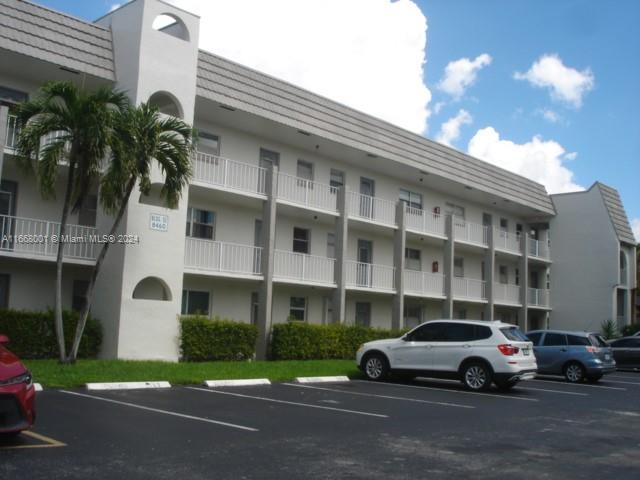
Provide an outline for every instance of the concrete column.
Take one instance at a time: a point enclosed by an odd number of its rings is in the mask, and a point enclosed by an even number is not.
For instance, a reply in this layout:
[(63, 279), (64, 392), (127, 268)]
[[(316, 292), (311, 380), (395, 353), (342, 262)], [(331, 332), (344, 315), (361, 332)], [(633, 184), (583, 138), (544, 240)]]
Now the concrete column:
[(266, 360), (269, 354), (271, 334), (272, 316), (273, 288), (274, 250), (275, 249), (276, 207), (278, 168), (270, 165), (266, 173), (266, 194), (267, 198), (263, 206), (262, 232), (263, 240), (261, 261), (263, 281), (259, 290), (258, 324), (258, 340), (256, 350), (256, 356), (258, 360)]
[(346, 203), (347, 196), (345, 185), (338, 190), (337, 198), (338, 216), (335, 223), (336, 228), (335, 235), (335, 253), (336, 257), (334, 269), (334, 273), (336, 288), (333, 293), (332, 302), (332, 319), (334, 323), (346, 322), (346, 271), (347, 251), (348, 229), (348, 217)]
[(495, 312), (494, 307), (495, 300), (494, 295), (495, 269), (495, 246), (494, 237), (495, 231), (491, 224), (488, 228), (488, 247), (484, 259), (485, 292), (488, 300), (484, 310), (484, 320), (489, 321), (493, 321)]
[(406, 205), (403, 201), (398, 201), (396, 207), (396, 222), (398, 227), (394, 233), (394, 280), (396, 293), (393, 300), (392, 321), (392, 329), (398, 330), (404, 326), (404, 280), (405, 258), (406, 236)]
[(525, 225), (521, 238), (522, 252), (519, 265), (520, 284), (521, 292), (520, 291), (522, 305), (520, 309), (519, 320), (519, 325), (522, 330), (526, 332), (528, 329), (528, 295), (529, 273), (529, 262), (528, 258), (529, 250), (529, 226)]
[(445, 234), (447, 238), (444, 248), (444, 258), (443, 273), (445, 277), (445, 296), (443, 312), (444, 318), (449, 319), (453, 318), (453, 289), (454, 265), (455, 245), (453, 223), (453, 218), (450, 214), (445, 217)]
[(8, 120), (8, 107), (4, 105), (0, 105), (0, 180), (2, 179), (3, 165), (4, 150), (6, 141), (7, 134)]

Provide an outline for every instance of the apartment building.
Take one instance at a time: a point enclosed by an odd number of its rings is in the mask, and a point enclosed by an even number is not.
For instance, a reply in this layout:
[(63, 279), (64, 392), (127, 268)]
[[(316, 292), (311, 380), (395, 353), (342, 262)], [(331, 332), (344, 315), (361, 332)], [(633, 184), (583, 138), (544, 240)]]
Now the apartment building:
[[(122, 232), (139, 236), (139, 244), (113, 245), (101, 274), (92, 313), (101, 320), (105, 331), (102, 356), (116, 358), (178, 359), (179, 314), (203, 313), (257, 324), (260, 333), (258, 355), (265, 357), (271, 324), (288, 321), (335, 322), (401, 329), (434, 318), (498, 319), (519, 324), (523, 328), (546, 328), (553, 305), (550, 275), (554, 255), (548, 230), (556, 212), (544, 186), (272, 77), (198, 49), (199, 17), (158, 0), (134, 0), (91, 24), (20, 0), (0, 0), (3, 22), (0, 37), (0, 220), (2, 232), (44, 234), (57, 231), (62, 198), (42, 200), (33, 179), (16, 168), (15, 149), (17, 130), (12, 109), (49, 80), (70, 80), (88, 89), (109, 84), (126, 91), (133, 102), (151, 101), (166, 114), (181, 117), (199, 130), (199, 144), (193, 160), (194, 176), (177, 209), (167, 209), (158, 198), (162, 175), (156, 171), (151, 195), (133, 195), (122, 223)], [(25, 244), (7, 240), (0, 244), (0, 307), (33, 309), (53, 306), (55, 248), (45, 244)], [(65, 248), (64, 303), (69, 309), (81, 305), (89, 269), (96, 257), (98, 244), (70, 244)], [(113, 221), (98, 208), (96, 189), (90, 199), (71, 219), (71, 233), (79, 236), (105, 232)], [(158, 19), (169, 17), (170, 24), (154, 29)]]
[(587, 191), (550, 195), (558, 215), (551, 221), (554, 248), (551, 257), (554, 263), (553, 288), (550, 294), (554, 308), (550, 320), (551, 328), (557, 328), (600, 331), (602, 323), (608, 320), (615, 320), (620, 329), (634, 321), (633, 301), (637, 275), (636, 241), (617, 190), (597, 181)]

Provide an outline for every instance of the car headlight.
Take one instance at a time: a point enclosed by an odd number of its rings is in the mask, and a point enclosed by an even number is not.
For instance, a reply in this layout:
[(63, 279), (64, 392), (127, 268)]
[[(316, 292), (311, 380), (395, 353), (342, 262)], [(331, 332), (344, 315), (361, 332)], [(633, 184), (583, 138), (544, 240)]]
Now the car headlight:
[(7, 380), (0, 381), (0, 386), (13, 385), (19, 384), (23, 383), (27, 385), (27, 388), (30, 388), (32, 385), (32, 375), (28, 372), (23, 374), (13, 377)]

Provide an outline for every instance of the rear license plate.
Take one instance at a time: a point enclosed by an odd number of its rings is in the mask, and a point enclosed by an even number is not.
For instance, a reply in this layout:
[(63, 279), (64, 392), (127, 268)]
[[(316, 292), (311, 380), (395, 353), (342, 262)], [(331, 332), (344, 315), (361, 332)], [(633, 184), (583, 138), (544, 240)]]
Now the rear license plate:
[(605, 354), (605, 359), (606, 361), (610, 361), (611, 359), (611, 355), (609, 354)]
[(523, 355), (528, 356), (530, 354), (530, 350), (528, 348), (524, 348), (522, 349)]

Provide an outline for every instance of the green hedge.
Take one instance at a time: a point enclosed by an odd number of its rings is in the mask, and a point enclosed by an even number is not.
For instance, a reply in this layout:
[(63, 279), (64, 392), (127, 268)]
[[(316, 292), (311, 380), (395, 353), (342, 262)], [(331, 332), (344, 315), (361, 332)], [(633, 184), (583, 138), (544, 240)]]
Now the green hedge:
[(255, 325), (237, 322), (217, 317), (212, 320), (201, 316), (186, 316), (181, 318), (181, 354), (184, 361), (246, 360), (254, 357), (258, 331)]
[[(13, 310), (9, 309), (0, 311), (0, 333), (7, 335), (10, 340), (9, 349), (21, 358), (28, 359), (37, 359), (58, 358), (58, 351), (54, 323), (54, 315), (52, 310), (42, 312)], [(89, 317), (87, 322), (79, 349), (78, 357), (97, 357), (102, 341), (102, 331), (100, 323), (95, 318)], [(78, 319), (78, 312), (63, 311), (63, 316), (65, 339), (68, 350), (72, 343)]]
[(622, 329), (622, 336), (631, 336), (635, 334), (636, 332), (640, 331), (640, 322), (636, 323), (624, 326)]
[(291, 322), (283, 324), (274, 324), (271, 348), (271, 355), (274, 360), (310, 360), (333, 359), (354, 359), (357, 350), (361, 344), (373, 340), (397, 337), (404, 333), (396, 331), (368, 328), (360, 326), (349, 326), (337, 324), (325, 325), (315, 325), (302, 322)]

